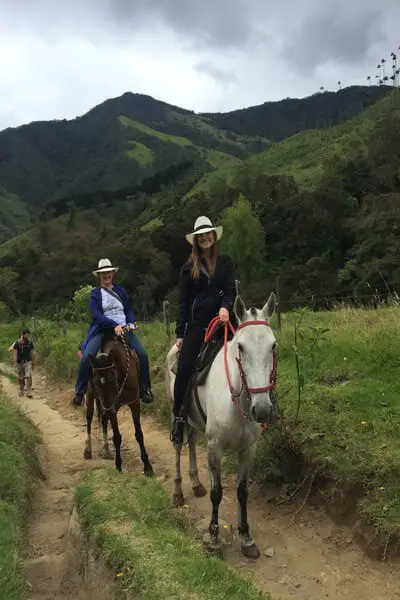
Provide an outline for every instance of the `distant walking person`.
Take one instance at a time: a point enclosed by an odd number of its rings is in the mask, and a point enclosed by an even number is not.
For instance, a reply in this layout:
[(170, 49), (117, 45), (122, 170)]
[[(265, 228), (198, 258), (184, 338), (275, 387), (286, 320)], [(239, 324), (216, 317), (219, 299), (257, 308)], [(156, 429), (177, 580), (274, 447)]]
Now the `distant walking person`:
[(26, 382), (27, 394), (28, 399), (32, 397), (31, 388), (32, 390), (32, 372), (35, 360), (34, 345), (30, 337), (30, 333), (29, 329), (23, 329), (18, 340), (12, 344), (8, 350), (13, 353), (13, 363), (18, 375), (20, 390), (19, 395), (23, 397), (25, 385)]

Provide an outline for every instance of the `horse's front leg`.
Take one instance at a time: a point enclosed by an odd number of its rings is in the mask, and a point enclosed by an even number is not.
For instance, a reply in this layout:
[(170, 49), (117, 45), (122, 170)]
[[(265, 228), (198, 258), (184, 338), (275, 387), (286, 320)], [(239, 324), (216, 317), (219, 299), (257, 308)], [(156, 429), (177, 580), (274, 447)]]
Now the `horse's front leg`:
[(109, 418), (109, 414), (106, 410), (101, 413), (101, 419), (103, 439), (103, 448), (100, 454), (102, 458), (107, 459), (105, 460), (110, 460), (112, 459), (112, 455), (109, 448), (107, 433), (107, 427)]
[(92, 392), (89, 389), (86, 394), (86, 410), (87, 432), (87, 437), (85, 445), (84, 454), (85, 459), (92, 459), (91, 428), (92, 420), (94, 412), (94, 397)]
[(182, 445), (174, 443), (176, 462), (175, 466), (176, 468), (174, 483), (173, 504), (176, 507), (180, 507), (184, 505), (184, 497), (182, 487), (181, 462), (181, 457)]
[(206, 495), (207, 491), (203, 484), (200, 482), (198, 474), (197, 459), (196, 451), (197, 431), (193, 428), (188, 425), (188, 435), (189, 457), (189, 475), (191, 480), (193, 492), (196, 497), (202, 497)]
[(222, 558), (222, 551), (219, 539), (219, 527), (218, 523), (219, 507), (223, 494), (221, 480), (221, 450), (217, 444), (212, 444), (208, 443), (208, 463), (211, 486), (210, 497), (212, 504), (212, 516), (209, 528), (210, 538), (209, 550), (217, 556)]
[(135, 436), (136, 440), (139, 445), (141, 454), (141, 459), (143, 463), (144, 467), (144, 474), (147, 476), (154, 476), (153, 468), (149, 460), (147, 452), (144, 443), (144, 439), (143, 432), (141, 427), (140, 414), (140, 404), (135, 405), (131, 405), (131, 411), (134, 425), (135, 429)]
[(250, 534), (248, 522), (247, 506), (248, 504), (248, 479), (249, 469), (253, 456), (253, 448), (248, 448), (245, 450), (238, 450), (238, 457), (237, 482), (238, 514), (238, 530), (241, 537), (241, 545), (242, 553), (248, 558), (256, 559), (259, 558), (260, 554), (259, 550)]
[(121, 451), (120, 451), (122, 439), (118, 426), (117, 414), (114, 410), (110, 415), (110, 422), (112, 427), (113, 433), (113, 441), (115, 449), (115, 465), (117, 470), (120, 471), (122, 470), (122, 466)]

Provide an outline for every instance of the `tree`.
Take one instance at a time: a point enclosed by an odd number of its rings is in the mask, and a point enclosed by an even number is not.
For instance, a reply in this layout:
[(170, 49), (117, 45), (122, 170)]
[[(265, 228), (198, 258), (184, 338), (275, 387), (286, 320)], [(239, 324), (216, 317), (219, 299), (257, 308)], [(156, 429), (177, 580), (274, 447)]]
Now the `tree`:
[(11, 267), (8, 266), (4, 267), (0, 267), (0, 300), (3, 305), (5, 305), (12, 315), (19, 315), (19, 311), (17, 303), (18, 281), (18, 275)]
[(90, 294), (93, 286), (89, 285), (84, 285), (77, 289), (74, 294), (72, 302), (73, 312), (75, 317), (78, 321), (87, 322), (90, 320), (89, 303)]
[(222, 222), (224, 229), (224, 234), (222, 240), (222, 245), (233, 261), (236, 273), (236, 277), (240, 280), (242, 288), (247, 291), (252, 283), (257, 282), (262, 278), (265, 264), (265, 249), (264, 234), (261, 222), (253, 210), (250, 201), (240, 193), (232, 207), (226, 209), (223, 214)]

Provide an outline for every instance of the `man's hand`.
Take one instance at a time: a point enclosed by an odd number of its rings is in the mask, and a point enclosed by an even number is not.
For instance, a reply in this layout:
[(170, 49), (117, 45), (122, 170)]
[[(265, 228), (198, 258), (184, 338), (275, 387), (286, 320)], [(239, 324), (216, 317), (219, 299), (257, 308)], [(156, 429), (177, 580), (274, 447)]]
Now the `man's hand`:
[(227, 323), (229, 320), (229, 312), (225, 307), (221, 307), (219, 312), (219, 316), (220, 320), (224, 323)]
[(117, 337), (121, 337), (123, 334), (123, 330), (121, 326), (119, 325), (117, 325), (114, 330), (115, 334)]
[(183, 338), (177, 338), (176, 343), (176, 347), (177, 345), (178, 350), (180, 350), (183, 344)]

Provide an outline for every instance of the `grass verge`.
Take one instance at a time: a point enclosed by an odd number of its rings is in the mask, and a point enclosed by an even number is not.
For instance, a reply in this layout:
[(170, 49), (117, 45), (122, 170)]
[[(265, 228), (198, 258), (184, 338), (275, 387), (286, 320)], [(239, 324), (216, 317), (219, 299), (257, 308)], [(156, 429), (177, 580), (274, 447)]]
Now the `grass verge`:
[[(257, 475), (265, 479), (272, 477), (288, 481), (303, 478), (308, 473), (322, 491), (324, 497), (336, 517), (353, 517), (361, 519), (363, 535), (371, 550), (382, 551), (390, 539), (392, 550), (400, 538), (400, 409), (398, 390), (400, 374), (400, 307), (394, 306), (372, 310), (346, 308), (333, 312), (305, 314), (297, 342), (302, 385), (299, 417), (297, 419), (298, 389), (294, 351), (294, 321), (300, 317), (293, 314), (288, 316), (278, 337), (279, 351), (279, 402), (284, 424), (282, 428), (263, 437), (258, 448), (256, 466)], [(310, 352), (318, 328), (328, 330)]]
[(190, 523), (181, 513), (172, 508), (167, 494), (160, 484), (143, 476), (135, 477), (118, 473), (113, 469), (91, 471), (78, 487), (76, 495), (79, 514), (88, 539), (98, 550), (106, 564), (114, 571), (119, 591), (124, 591), (128, 598), (140, 598), (144, 600), (185, 599), (220, 600), (239, 597), (243, 600), (271, 600), (271, 595), (263, 593), (251, 583), (250, 579), (241, 576), (226, 564), (204, 554), (200, 543), (190, 534)]
[(33, 423), (17, 408), (10, 403), (4, 396), (0, 394), (0, 600), (21, 600), (26, 598), (26, 594), (22, 555), (24, 539), (24, 528), (26, 516), (29, 510), (33, 490), (35, 482), (40, 475), (40, 470), (35, 448), (39, 442), (39, 435)]

